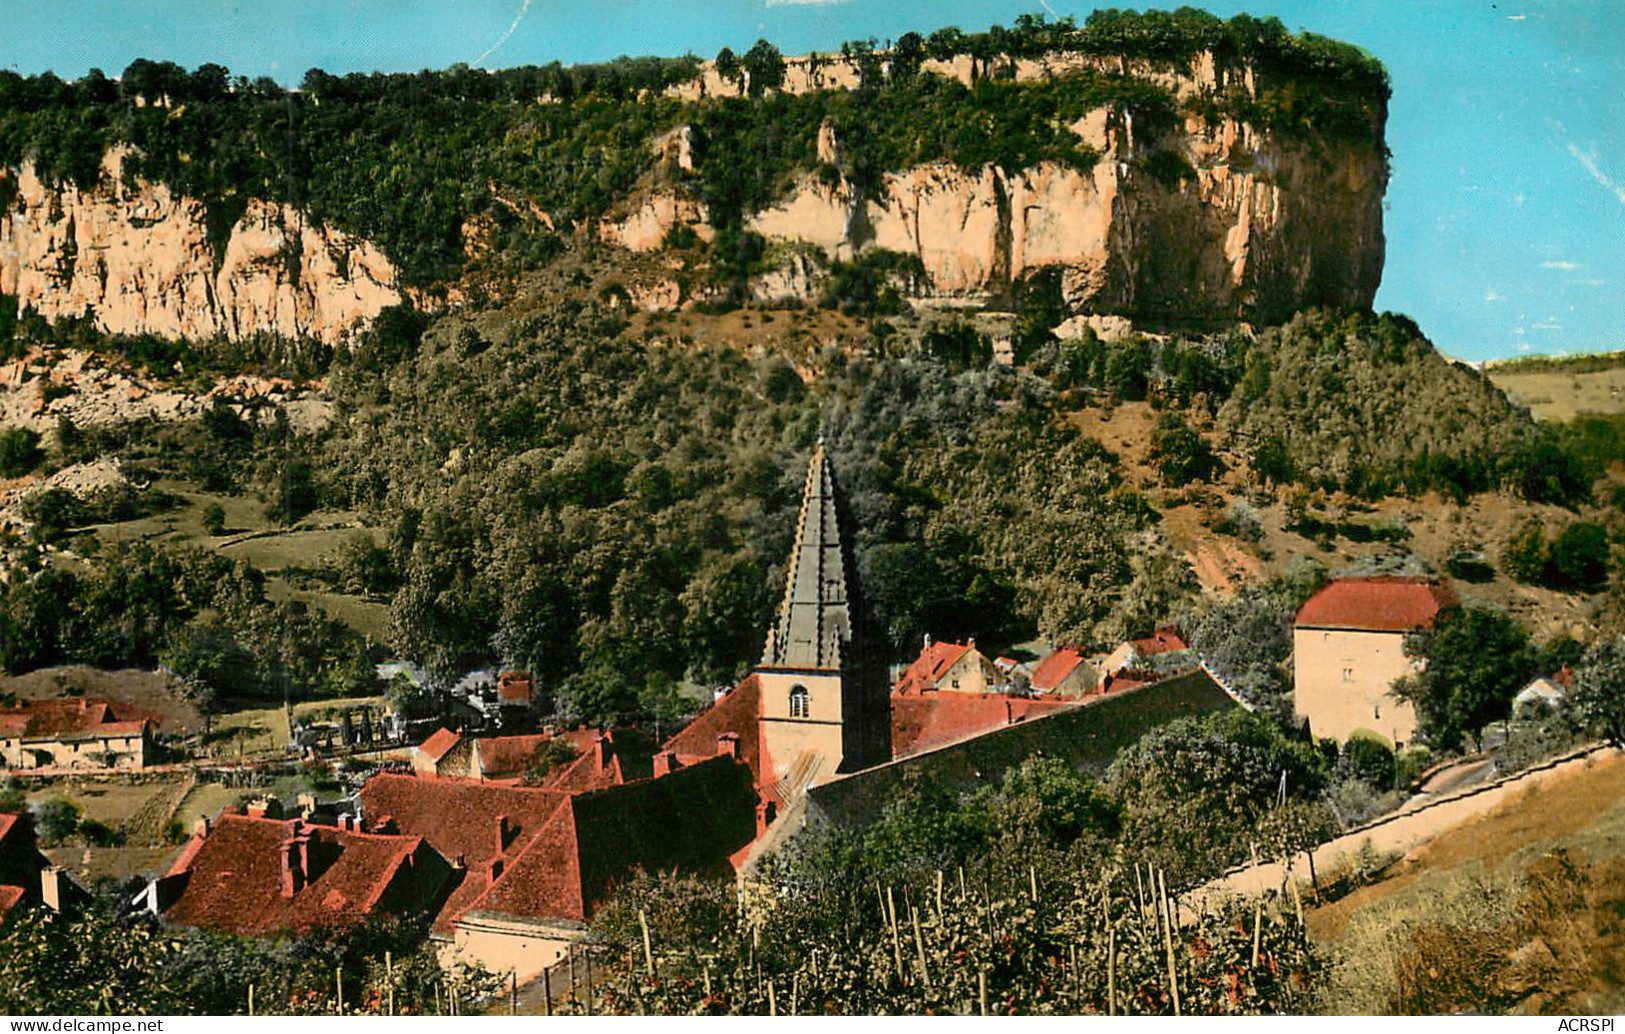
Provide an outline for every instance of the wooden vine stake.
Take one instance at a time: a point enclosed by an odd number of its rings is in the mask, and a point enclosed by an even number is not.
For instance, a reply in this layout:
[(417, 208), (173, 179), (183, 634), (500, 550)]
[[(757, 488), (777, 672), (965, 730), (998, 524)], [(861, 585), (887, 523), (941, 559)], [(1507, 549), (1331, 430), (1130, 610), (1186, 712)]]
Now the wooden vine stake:
[(775, 1017), (778, 1015), (777, 1010), (775, 990), (773, 981), (769, 979), (767, 984), (769, 1011), (769, 1017)]
[(886, 892), (886, 903), (889, 909), (888, 915), (891, 935), (894, 951), (894, 961), (897, 978), (900, 983), (905, 981), (904, 968), (901, 956), (900, 939), (894, 898), (892, 888), (888, 886)]
[(988, 1016), (988, 1010), (986, 980), (986, 974), (985, 970), (978, 970), (978, 995), (980, 1015), (984, 1016)]
[(543, 998), (544, 1016), (552, 1017), (551, 1002), (551, 989), (550, 968), (544, 968), (542, 973), (543, 985)]
[(247, 1013), (252, 1018), (255, 1014), (254, 990), (255, 992), (254, 984), (250, 983), (247, 989)]
[(707, 999), (713, 997), (711, 970), (709, 964), (704, 968), (704, 988)]
[(924, 985), (928, 990), (932, 987), (932, 983), (925, 951), (923, 945), (923, 939), (919, 919), (918, 910), (912, 910), (913, 932), (918, 954), (918, 960)]
[(944, 886), (944, 874), (943, 870), (939, 868), (936, 874), (936, 911), (939, 922), (941, 921), (944, 914), (943, 894)]
[(1176, 1017), (1182, 1016), (1171, 928), (1171, 917), (1169, 913), (1165, 880), (1158, 869), (1153, 876), (1153, 885), (1161, 904), (1160, 910), (1167, 958), (1168, 974), (1174, 1012)]
[(1115, 928), (1108, 923), (1107, 992), (1108, 1016), (1115, 1016)]
[(510, 969), (510, 1016), (517, 1016), (517, 976), (516, 969)]
[(395, 1016), (392, 953), (386, 950), (385, 954), (387, 990), (387, 1011), (389, 1016)]
[(639, 909), (639, 919), (642, 935), (646, 966), (646, 973), (652, 979), (655, 975), (655, 965), (652, 950), (652, 941), (645, 909)]
[(1035, 866), (1029, 865), (1030, 888), (1032, 901), (1037, 904), (1039, 899), (1038, 886)]
[[(1256, 984), (1256, 969), (1259, 957), (1261, 934), (1261, 923), (1263, 895), (1260, 891), (1255, 897), (1253, 923), (1252, 948), (1250, 966), (1250, 976)], [(1252, 848), (1253, 863), (1256, 870), (1259, 864), (1257, 845), (1253, 843)]]
[(344, 1015), (344, 1002), (343, 971), (342, 966), (338, 966), (335, 971), (337, 1014)]

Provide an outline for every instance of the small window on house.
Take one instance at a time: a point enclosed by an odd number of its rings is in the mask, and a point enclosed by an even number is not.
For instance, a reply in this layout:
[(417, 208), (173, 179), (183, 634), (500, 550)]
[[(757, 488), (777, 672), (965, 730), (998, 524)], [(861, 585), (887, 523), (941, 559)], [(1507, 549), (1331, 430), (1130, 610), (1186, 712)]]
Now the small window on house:
[(810, 699), (808, 691), (804, 686), (797, 685), (791, 688), (789, 699), (789, 713), (791, 718), (805, 718), (810, 716)]
[(1349, 667), (1342, 668), (1342, 678), (1344, 682), (1354, 682), (1354, 669)]
[(960, 681), (957, 677), (951, 681), (951, 688), (957, 691), (960, 687)]

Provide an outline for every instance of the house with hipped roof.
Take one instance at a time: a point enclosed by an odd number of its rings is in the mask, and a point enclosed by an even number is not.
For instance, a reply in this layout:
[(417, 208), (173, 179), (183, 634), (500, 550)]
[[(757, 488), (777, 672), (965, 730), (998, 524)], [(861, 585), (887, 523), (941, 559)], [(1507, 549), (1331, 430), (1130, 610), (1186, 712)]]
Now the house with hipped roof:
[(106, 701), (75, 698), (20, 702), (0, 709), (0, 767), (19, 769), (66, 768), (88, 770), (131, 770), (143, 768), (149, 763), (154, 747), (152, 722), (143, 716), (121, 715), (114, 705)]
[(1417, 670), (1415, 661), (1403, 652), (1406, 635), (1431, 626), (1441, 610), (1460, 602), (1451, 587), (1429, 578), (1392, 576), (1346, 577), (1331, 582), (1304, 603), (1295, 616), (1293, 631), (1294, 707), (1299, 718), (1307, 721), (1312, 735), (1344, 741), (1357, 730), (1373, 731), (1399, 749), (1414, 738), (1417, 722), (1414, 706), (1392, 695), (1393, 683)]

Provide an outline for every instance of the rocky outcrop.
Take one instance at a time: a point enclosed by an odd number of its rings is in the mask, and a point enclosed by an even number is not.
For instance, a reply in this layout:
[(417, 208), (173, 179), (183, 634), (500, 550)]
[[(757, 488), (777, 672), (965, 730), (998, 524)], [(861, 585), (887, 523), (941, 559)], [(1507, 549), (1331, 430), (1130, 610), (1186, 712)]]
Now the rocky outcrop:
[(384, 308), (401, 302), (394, 268), (376, 245), (332, 227), (317, 225), (291, 205), (251, 200), (217, 253), (209, 238), (205, 206), (160, 184), (124, 178), (120, 152), (108, 153), (100, 182), (92, 189), (44, 182), (30, 165), (0, 174), (15, 177), (16, 196), (7, 218), (0, 222), (0, 291), (51, 320), (86, 316), (105, 332), (200, 340), (268, 335), (337, 344)]
[[(1099, 158), (1088, 170), (1049, 162), (1018, 170), (937, 163), (890, 172), (861, 192), (842, 166), (840, 142), (827, 121), (817, 135), (818, 168), (808, 170), (778, 203), (747, 216), (746, 227), (770, 239), (814, 246), (831, 260), (848, 260), (868, 249), (886, 249), (918, 258), (926, 297), (987, 300), (1041, 270), (1054, 270), (1073, 311), (1153, 320), (1276, 319), (1315, 305), (1369, 307), (1379, 286), (1384, 257), (1382, 205), (1387, 179), (1383, 99), (1371, 97), (1372, 133), (1360, 138), (1305, 130), (1284, 134), (1224, 115), (1167, 120), (1154, 132), (1136, 126), (1133, 109), (1115, 103), (1086, 112), (1071, 128)], [(1000, 60), (999, 76), (1029, 82), (1078, 71), (1128, 76), (1166, 90), (1178, 110), (1221, 112), (1223, 97), (1261, 97), (1257, 72), (1200, 54), (1185, 68), (1137, 59), (1065, 54), (1038, 59)], [(856, 85), (856, 65), (839, 60), (790, 59), (785, 90), (794, 93)], [(820, 288), (799, 254), (793, 267), (756, 279), (775, 298), (794, 285), (805, 285), (809, 301)], [(674, 91), (681, 95), (724, 96), (742, 88), (706, 66), (697, 79)], [(969, 83), (991, 70), (964, 56), (952, 62), (927, 62), (927, 70)], [(654, 241), (671, 222), (639, 222), (637, 240)]]
[[(1047, 162), (1012, 174), (992, 166), (969, 170), (937, 163), (888, 174), (868, 197), (858, 197), (850, 180), (809, 173), (784, 201), (751, 217), (749, 228), (767, 237), (815, 244), (832, 258), (846, 259), (868, 247), (915, 255), (925, 272), (928, 295), (963, 298), (997, 295), (1039, 269), (1059, 270), (1066, 300), (1077, 311), (1172, 319), (1275, 318), (1312, 305), (1369, 307), (1379, 284), (1384, 254), (1381, 208), (1387, 169), (1381, 147), (1286, 140), (1229, 119), (1212, 126), (1193, 117), (1177, 132), (1141, 146), (1123, 112), (1100, 109), (1074, 127), (1102, 156), (1088, 172)], [(1172, 175), (1147, 172), (1159, 154)]]

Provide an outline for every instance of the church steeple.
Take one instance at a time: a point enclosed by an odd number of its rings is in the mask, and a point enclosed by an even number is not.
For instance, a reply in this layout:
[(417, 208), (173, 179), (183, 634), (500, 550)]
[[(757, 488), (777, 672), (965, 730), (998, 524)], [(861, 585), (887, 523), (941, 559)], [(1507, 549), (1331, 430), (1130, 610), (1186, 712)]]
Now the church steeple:
[(839, 672), (847, 661), (852, 637), (851, 594), (831, 466), (821, 441), (812, 455), (808, 469), (783, 600), (774, 624), (768, 634), (761, 665), (765, 668)]
[(821, 440), (810, 458), (782, 604), (769, 634), (756, 676), (760, 694), (760, 747), (776, 778), (813, 783), (834, 774), (889, 760), (889, 686), (865, 659), (863, 602), (848, 541), (844, 537), (837, 479)]

